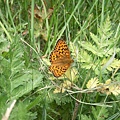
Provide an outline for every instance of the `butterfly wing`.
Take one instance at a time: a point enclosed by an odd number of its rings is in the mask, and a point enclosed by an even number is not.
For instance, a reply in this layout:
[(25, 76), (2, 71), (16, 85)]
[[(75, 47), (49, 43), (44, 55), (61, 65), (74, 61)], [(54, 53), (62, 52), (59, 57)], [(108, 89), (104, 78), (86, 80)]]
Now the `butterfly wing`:
[(66, 63), (68, 64), (60, 65), (52, 64), (49, 68), (49, 69), (53, 74), (55, 77), (59, 77), (64, 74), (69, 67), (70, 67), (70, 63)]
[(50, 62), (53, 63), (56, 61), (61, 59), (62, 58), (70, 58), (70, 52), (67, 45), (65, 41), (60, 39), (60, 41), (59, 39), (53, 51), (52, 53), (51, 51), (50, 58)]
[(51, 52), (50, 57), (51, 67), (50, 65), (49, 69), (53, 74), (55, 77), (59, 77), (65, 73), (66, 71), (70, 66), (70, 65), (73, 61), (70, 56), (70, 52), (67, 45), (65, 41), (60, 39), (60, 41), (59, 39), (53, 51)]

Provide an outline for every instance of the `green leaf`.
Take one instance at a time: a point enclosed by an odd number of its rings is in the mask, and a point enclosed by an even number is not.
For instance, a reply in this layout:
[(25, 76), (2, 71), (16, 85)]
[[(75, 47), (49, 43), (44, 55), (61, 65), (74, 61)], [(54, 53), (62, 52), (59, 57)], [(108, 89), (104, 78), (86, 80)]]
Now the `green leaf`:
[(32, 69), (34, 70), (27, 69), (29, 70), (25, 70), (26, 72), (26, 73), (22, 75), (17, 77), (18, 78), (13, 78), (11, 81), (11, 94), (9, 95), (13, 96), (10, 98), (15, 99), (16, 99), (26, 94), (27, 93), (28, 93), (37, 87), (38, 87), (42, 84), (42, 80), (43, 76), (39, 71)]
[(7, 40), (4, 36), (3, 33), (0, 37), (0, 55), (4, 52), (8, 52), (9, 50), (10, 44), (9, 40), (8, 42)]
[(105, 120), (108, 116), (109, 115), (108, 110), (104, 107), (100, 108), (102, 107), (92, 107), (92, 113), (94, 117), (95, 120)]
[(85, 115), (82, 114), (81, 116), (81, 120), (91, 120), (93, 119), (89, 116)]
[[(10, 116), (10, 120), (16, 119), (19, 120), (28, 120), (30, 116), (30, 112), (27, 111), (26, 106), (28, 104), (26, 104), (22, 102), (17, 102), (19, 103), (15, 105), (13, 110)], [(36, 116), (36, 114), (33, 115)], [(31, 114), (31, 116), (32, 116), (32, 115)], [(30, 120), (31, 120), (31, 119), (30, 118)]]

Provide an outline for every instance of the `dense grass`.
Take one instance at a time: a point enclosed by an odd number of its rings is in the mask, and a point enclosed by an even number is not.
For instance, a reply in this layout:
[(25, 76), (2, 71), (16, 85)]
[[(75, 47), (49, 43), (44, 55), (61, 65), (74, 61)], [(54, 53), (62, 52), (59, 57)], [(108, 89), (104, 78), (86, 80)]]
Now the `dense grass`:
[[(2, 0), (0, 3), (0, 112), (0, 119), (4, 116), (7, 109), (15, 99), (16, 101), (9, 118), (11, 120), (58, 120), (120, 120), (120, 69), (120, 20), (120, 4), (119, 0), (96, 0), (92, 1), (82, 0), (52, 0), (40, 1), (18, 0), (14, 1)], [(50, 73), (49, 68), (50, 63), (49, 58), (50, 54), (54, 47), (58, 39), (64, 39), (68, 45), (71, 52), (71, 56), (74, 61), (69, 70), (61, 78), (56, 78)], [(40, 9), (37, 9), (38, 5)]]

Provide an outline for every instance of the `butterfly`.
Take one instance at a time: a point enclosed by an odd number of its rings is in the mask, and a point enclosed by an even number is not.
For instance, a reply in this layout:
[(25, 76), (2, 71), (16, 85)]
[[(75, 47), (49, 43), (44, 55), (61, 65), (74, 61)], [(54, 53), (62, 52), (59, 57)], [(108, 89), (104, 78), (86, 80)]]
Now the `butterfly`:
[(50, 65), (49, 69), (53, 74), (55, 77), (59, 77), (64, 74), (69, 67), (70, 67), (71, 63), (73, 63), (73, 61), (70, 56), (70, 52), (66, 43), (64, 40), (60, 39), (61, 40), (58, 40), (55, 47), (53, 51), (51, 52), (50, 57), (51, 67)]

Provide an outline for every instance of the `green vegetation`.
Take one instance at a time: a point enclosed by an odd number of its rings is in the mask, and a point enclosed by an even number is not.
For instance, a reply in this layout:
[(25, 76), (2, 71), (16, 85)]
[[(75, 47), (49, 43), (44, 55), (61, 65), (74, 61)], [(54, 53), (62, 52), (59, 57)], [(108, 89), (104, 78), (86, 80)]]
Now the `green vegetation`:
[[(10, 107), (14, 100), (17, 100), (10, 112), (9, 120), (120, 120), (120, 0), (92, 0), (94, 1), (86, 0), (36, 0), (18, 0), (14, 1), (2, 0), (0, 2), (0, 118), (5, 117), (6, 110)], [(64, 39), (68, 45), (71, 52), (71, 57), (74, 61), (69, 70), (61, 78), (56, 78), (50, 73), (49, 68), (50, 63), (49, 58), (50, 54), (54, 47), (58, 39)]]

